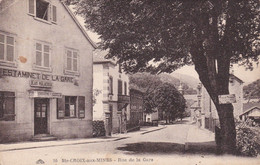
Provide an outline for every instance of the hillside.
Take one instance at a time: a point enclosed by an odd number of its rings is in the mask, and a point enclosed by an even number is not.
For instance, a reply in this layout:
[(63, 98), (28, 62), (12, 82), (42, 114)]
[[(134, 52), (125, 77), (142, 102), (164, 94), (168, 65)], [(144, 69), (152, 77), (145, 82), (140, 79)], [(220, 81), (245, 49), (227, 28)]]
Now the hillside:
[(190, 87), (193, 88), (197, 88), (198, 84), (200, 83), (199, 79), (197, 79), (191, 76), (185, 74), (175, 73), (174, 72), (170, 74), (171, 76), (177, 79), (178, 79), (182, 80), (180, 81), (186, 84)]
[[(131, 75), (130, 78), (130, 87), (136, 89), (143, 91), (147, 86), (147, 80), (151, 82), (152, 81), (154, 81), (159, 84), (158, 81), (167, 82), (174, 85), (176, 89), (178, 89), (180, 85), (180, 81), (178, 78), (171, 76), (173, 75), (167, 74), (153, 75), (146, 73), (136, 73), (138, 74)], [(191, 83), (187, 83), (183, 81), (181, 81), (183, 87), (184, 93), (185, 94), (196, 94), (196, 87), (198, 86), (195, 86), (195, 88), (191, 87), (190, 84), (194, 86), (195, 85)], [(185, 77), (184, 75), (183, 77)]]
[(249, 99), (250, 96), (250, 99), (257, 98), (255, 99), (259, 99), (260, 97), (260, 79), (257, 80), (249, 84), (244, 86), (243, 90), (244, 96), (244, 98)]

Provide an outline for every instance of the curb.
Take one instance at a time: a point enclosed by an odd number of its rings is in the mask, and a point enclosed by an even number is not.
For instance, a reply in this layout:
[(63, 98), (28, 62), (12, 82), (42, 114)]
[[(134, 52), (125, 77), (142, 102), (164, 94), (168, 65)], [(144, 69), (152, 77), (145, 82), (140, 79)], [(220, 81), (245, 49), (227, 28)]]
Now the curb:
[(164, 127), (160, 128), (148, 131), (141, 133), (142, 135), (145, 134), (152, 132), (158, 131), (159, 130), (164, 129), (168, 126), (162, 126)]
[(25, 147), (18, 148), (6, 149), (0, 150), (0, 152), (5, 152), (9, 151), (22, 150), (31, 149), (40, 148), (44, 148), (53, 147), (62, 146), (77, 145), (82, 144), (97, 143), (102, 142), (117, 141), (129, 138), (130, 137), (118, 137), (118, 138), (103, 140), (99, 141), (83, 142), (77, 142), (65, 144), (56, 144), (43, 146), (39, 146)]
[[(1, 150), (0, 148), (0, 153), (3, 152), (13, 151), (20, 150), (33, 149), (38, 148), (42, 148), (55, 147), (62, 146), (77, 145), (82, 144), (97, 143), (106, 142), (117, 141), (129, 138), (129, 136), (124, 136), (126, 137), (119, 137), (113, 138), (113, 137), (109, 139), (103, 140), (90, 141), (88, 142), (89, 141), (83, 142), (73, 142), (65, 144), (56, 144), (41, 146), (36, 146), (16, 148), (7, 149), (3, 149)], [(141, 133), (142, 135), (145, 134), (156, 131), (166, 128), (168, 126), (163, 126), (165, 127), (155, 129), (153, 130), (148, 131)], [(37, 143), (36, 141), (35, 143)]]

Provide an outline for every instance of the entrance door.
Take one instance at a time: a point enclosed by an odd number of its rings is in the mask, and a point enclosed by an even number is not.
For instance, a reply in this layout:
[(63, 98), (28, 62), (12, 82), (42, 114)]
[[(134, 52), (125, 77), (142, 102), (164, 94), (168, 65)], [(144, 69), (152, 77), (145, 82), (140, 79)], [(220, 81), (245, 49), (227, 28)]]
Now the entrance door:
[(35, 99), (34, 104), (34, 109), (35, 113), (34, 118), (34, 128), (35, 134), (43, 134), (47, 133), (47, 115), (49, 103), (49, 99)]

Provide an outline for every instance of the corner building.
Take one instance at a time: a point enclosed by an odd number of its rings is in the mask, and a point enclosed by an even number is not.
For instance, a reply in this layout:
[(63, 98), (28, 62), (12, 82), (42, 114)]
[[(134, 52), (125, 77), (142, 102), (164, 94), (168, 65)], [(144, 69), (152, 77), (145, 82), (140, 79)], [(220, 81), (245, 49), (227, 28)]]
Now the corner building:
[(30, 140), (40, 135), (49, 135), (60, 139), (65, 138), (83, 138), (92, 136), (92, 86), (93, 82), (92, 59), (92, 53), (95, 48), (95, 44), (90, 40), (86, 33), (67, 6), (60, 1), (56, 0), (2, 0), (0, 3), (0, 105), (0, 142), (19, 141)]

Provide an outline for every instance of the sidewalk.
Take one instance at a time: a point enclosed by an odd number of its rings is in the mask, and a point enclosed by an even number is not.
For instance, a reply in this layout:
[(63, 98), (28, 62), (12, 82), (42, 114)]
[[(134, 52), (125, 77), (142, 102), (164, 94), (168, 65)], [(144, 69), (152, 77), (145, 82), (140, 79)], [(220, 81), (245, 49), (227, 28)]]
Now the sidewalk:
[(209, 150), (213, 152), (215, 151), (216, 144), (215, 141), (215, 133), (212, 132), (206, 129), (202, 128), (198, 128), (198, 126), (192, 124), (191, 123), (188, 131), (187, 138), (185, 144), (185, 150), (196, 150), (198, 151)]
[(165, 126), (160, 125), (157, 127), (149, 127), (141, 128), (141, 130), (136, 132), (129, 133), (123, 134), (113, 134), (112, 137), (99, 137), (95, 138), (77, 139), (67, 139), (52, 141), (33, 142), (33, 141), (20, 142), (16, 143), (0, 144), (0, 152), (10, 151), (15, 150), (20, 150), (38, 148), (53, 147), (57, 146), (74, 145), (80, 144), (95, 143), (106, 142), (113, 141), (117, 141), (123, 139), (129, 138), (132, 133), (137, 133), (142, 134), (151, 132), (159, 130), (165, 128)]

